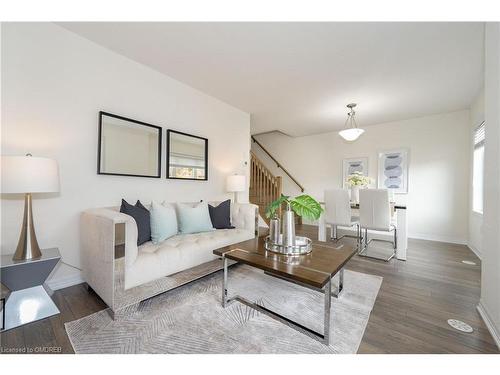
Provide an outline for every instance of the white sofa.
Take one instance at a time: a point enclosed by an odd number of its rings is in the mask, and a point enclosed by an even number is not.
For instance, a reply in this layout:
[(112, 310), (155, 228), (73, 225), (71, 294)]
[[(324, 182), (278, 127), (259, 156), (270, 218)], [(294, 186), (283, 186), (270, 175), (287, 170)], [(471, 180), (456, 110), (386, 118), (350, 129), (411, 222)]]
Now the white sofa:
[[(235, 229), (223, 229), (193, 234), (178, 234), (156, 245), (149, 241), (137, 247), (137, 227), (134, 219), (130, 216), (119, 212), (119, 207), (89, 209), (82, 213), (81, 223), (82, 261), (84, 279), (89, 285), (115, 313), (119, 310), (152, 296), (220, 269), (220, 264), (202, 267), (217, 259), (213, 254), (213, 250), (251, 239), (257, 235), (258, 209), (255, 204), (231, 204), (231, 222)], [(114, 255), (117, 235), (117, 225), (124, 225), (124, 238), (125, 258), (122, 267), (117, 266)], [(157, 280), (174, 275), (170, 280), (159, 282)], [(179, 274), (186, 271), (185, 275)]]

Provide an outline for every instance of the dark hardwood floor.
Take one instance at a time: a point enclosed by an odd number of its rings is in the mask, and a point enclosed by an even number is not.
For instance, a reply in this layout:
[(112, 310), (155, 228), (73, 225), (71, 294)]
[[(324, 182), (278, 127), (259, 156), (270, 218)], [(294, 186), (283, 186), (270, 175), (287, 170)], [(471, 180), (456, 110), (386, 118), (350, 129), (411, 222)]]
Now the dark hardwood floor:
[[(386, 263), (356, 256), (348, 262), (347, 269), (382, 276), (383, 282), (363, 337), (358, 353), (500, 353), (476, 309), (480, 294), (480, 261), (466, 246), (419, 240), (409, 240), (408, 260), (404, 262), (396, 260)], [(4, 354), (10, 348), (53, 348), (63, 353), (74, 353), (64, 329), (64, 323), (83, 317), (107, 307), (94, 292), (88, 292), (84, 283), (54, 292), (53, 298), (61, 311), (59, 315), (21, 327), (0, 334), (0, 345)], [(448, 326), (447, 321), (451, 318), (462, 320), (474, 327), (474, 333), (462, 333)], [(314, 239), (318, 236), (316, 227), (303, 225), (297, 227), (297, 233)], [(470, 260), (476, 262), (475, 266), (463, 264), (461, 260)]]

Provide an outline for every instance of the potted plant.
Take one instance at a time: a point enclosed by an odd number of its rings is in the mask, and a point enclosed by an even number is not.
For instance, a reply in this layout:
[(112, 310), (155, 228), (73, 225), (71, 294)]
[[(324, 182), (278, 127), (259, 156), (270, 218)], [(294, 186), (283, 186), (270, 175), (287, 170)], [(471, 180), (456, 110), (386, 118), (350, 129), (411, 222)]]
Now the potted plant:
[(283, 216), (282, 244), (285, 246), (291, 246), (295, 245), (295, 226), (294, 213), (301, 217), (311, 220), (318, 220), (323, 210), (323, 209), (319, 203), (315, 199), (308, 195), (304, 194), (293, 198), (282, 194), (279, 198), (271, 203), (266, 210), (266, 217), (271, 218), (270, 233), (270, 237), (279, 238), (279, 231), (276, 235), (276, 228), (279, 228), (279, 220), (277, 217), (277, 212), (283, 204), (286, 204), (286, 208)]
[(371, 182), (373, 180), (369, 177), (365, 176), (360, 172), (355, 172), (348, 176), (346, 182), (349, 187), (350, 187), (351, 191), (351, 201), (356, 204), (359, 203), (359, 188), (366, 188)]

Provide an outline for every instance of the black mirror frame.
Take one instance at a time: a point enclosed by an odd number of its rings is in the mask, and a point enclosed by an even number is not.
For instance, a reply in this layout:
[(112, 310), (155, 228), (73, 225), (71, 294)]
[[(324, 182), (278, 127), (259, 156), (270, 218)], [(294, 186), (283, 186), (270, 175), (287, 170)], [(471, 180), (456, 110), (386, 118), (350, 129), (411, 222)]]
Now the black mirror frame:
[[(162, 150), (162, 127), (136, 120), (117, 115), (104, 111), (100, 111), (99, 114), (98, 141), (97, 169), (97, 174), (100, 175), (128, 176), (134, 177), (157, 178), (161, 178), (161, 172)], [(141, 125), (150, 127), (154, 128), (158, 130), (158, 164), (157, 175), (140, 175), (132, 174), (110, 173), (101, 171), (101, 151), (102, 121), (103, 116), (107, 116), (134, 123)]]
[[(170, 129), (167, 129), (166, 146), (166, 178), (169, 179), (181, 180), (194, 181), (208, 181), (208, 139), (203, 137), (198, 136)], [(170, 155), (170, 134), (173, 133), (191, 137), (199, 139), (204, 140), (205, 144), (205, 179), (188, 178), (170, 177), (169, 173)]]

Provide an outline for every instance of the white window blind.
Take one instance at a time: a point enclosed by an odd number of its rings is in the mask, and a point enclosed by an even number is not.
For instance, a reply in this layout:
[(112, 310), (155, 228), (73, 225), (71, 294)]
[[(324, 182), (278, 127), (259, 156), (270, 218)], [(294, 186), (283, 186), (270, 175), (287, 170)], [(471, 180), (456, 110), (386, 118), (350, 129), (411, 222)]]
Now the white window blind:
[(474, 148), (480, 147), (484, 145), (485, 137), (485, 124), (483, 121), (480, 126), (476, 128), (475, 132), (474, 133)]
[(483, 214), (483, 200), (484, 178), (484, 167), (485, 123), (483, 122), (474, 132), (473, 166), (472, 197), (472, 208), (474, 212)]

